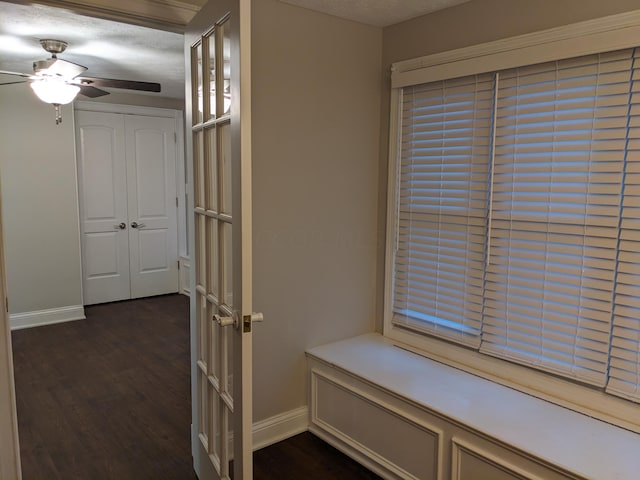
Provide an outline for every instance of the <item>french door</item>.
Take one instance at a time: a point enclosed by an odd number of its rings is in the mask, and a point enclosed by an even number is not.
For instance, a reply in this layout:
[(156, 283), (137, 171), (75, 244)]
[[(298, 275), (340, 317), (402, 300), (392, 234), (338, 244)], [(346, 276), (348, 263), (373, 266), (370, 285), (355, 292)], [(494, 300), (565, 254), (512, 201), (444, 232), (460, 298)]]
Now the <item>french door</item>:
[(191, 118), (192, 189), (194, 273), (191, 299), (193, 432), (192, 443), (195, 470), (201, 480), (233, 478), (239, 480), (252, 478), (252, 435), (251, 340), (252, 322), (261, 318), (251, 310), (251, 185), (249, 47), (250, 0), (217, 0), (208, 2), (190, 24), (186, 37), (186, 50), (188, 55), (187, 92), (191, 103), (186, 115)]

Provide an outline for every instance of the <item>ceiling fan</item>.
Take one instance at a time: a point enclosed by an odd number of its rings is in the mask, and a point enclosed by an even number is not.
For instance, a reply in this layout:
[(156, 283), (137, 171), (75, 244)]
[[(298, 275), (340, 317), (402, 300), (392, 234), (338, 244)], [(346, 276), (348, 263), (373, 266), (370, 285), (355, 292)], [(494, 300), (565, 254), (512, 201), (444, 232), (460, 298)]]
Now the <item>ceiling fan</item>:
[(67, 104), (74, 100), (78, 93), (90, 98), (96, 98), (110, 93), (97, 87), (126, 89), (150, 92), (161, 92), (161, 85), (157, 83), (81, 76), (88, 68), (59, 58), (56, 56), (65, 51), (68, 45), (65, 41), (53, 39), (40, 39), (40, 45), (51, 54), (51, 58), (33, 62), (33, 73), (30, 74), (0, 70), (0, 74), (20, 76), (29, 79), (15, 82), (0, 83), (2, 85), (20, 83), (29, 81), (31, 87), (39, 98), (43, 101), (54, 105), (56, 114), (56, 124), (62, 123), (60, 105)]

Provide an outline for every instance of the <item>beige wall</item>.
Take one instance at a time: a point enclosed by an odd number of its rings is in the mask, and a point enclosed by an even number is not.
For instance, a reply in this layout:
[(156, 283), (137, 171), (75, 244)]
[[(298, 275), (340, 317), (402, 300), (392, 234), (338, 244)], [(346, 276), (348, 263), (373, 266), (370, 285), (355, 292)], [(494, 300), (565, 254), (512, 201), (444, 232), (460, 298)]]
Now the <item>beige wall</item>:
[[(383, 30), (381, 118), (380, 130), (379, 197), (379, 225), (386, 225), (386, 195), (388, 144), (390, 71), (391, 64), (395, 62), (542, 30), (633, 10), (640, 9), (640, 2), (636, 0), (472, 0), (466, 3), (388, 27)], [(383, 272), (384, 258), (381, 249), (378, 260), (378, 320), (382, 319)], [(381, 330), (381, 322), (376, 327)]]
[(81, 305), (81, 275), (73, 116), (71, 106), (63, 107), (63, 124), (56, 126), (53, 107), (38, 100), (24, 84), (4, 85), (0, 90), (0, 175), (2, 183), (2, 207), (10, 313), (18, 313)]
[(467, 3), (385, 28), (383, 44), (383, 66), (387, 72), (391, 62), (417, 57), (541, 30), (640, 8), (638, 0), (473, 0)]
[(254, 279), (254, 309), (264, 312), (265, 322), (254, 328), (254, 422), (305, 405), (305, 350), (310, 347), (373, 330), (375, 313), (377, 168), (378, 150), (381, 30), (309, 11), (272, 0), (253, 1), (252, 75)]

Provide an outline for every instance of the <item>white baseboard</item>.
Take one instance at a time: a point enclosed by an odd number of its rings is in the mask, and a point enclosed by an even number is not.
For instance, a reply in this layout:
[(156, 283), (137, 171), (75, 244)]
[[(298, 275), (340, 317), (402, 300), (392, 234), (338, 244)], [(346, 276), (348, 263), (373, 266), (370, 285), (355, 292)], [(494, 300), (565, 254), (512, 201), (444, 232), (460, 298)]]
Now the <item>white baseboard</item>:
[(257, 422), (253, 424), (253, 449), (256, 450), (273, 444), (308, 430), (309, 426), (308, 407), (304, 406)]
[[(308, 414), (309, 415), (308, 407), (304, 406), (254, 423), (252, 427), (252, 431), (253, 451), (258, 450), (309, 430)], [(191, 422), (191, 437), (192, 441), (199, 445), (198, 435), (194, 430), (194, 426)], [(229, 447), (232, 451), (233, 439), (233, 432), (231, 432), (229, 440)], [(192, 445), (192, 451), (194, 446)]]
[(59, 323), (77, 320), (85, 319), (84, 307), (81, 305), (72, 306), (20, 313), (10, 314), (10, 324), (11, 330), (15, 330), (39, 326)]

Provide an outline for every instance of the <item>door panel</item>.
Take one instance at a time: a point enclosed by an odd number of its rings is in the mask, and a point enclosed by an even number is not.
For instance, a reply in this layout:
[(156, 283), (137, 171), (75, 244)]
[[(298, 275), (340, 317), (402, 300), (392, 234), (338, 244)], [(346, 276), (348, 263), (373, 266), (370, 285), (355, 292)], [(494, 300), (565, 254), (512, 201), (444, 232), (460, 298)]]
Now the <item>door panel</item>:
[[(191, 120), (191, 135), (187, 148), (193, 160), (190, 176), (194, 191), (192, 198), (194, 235), (193, 244), (195, 271), (192, 277), (192, 374), (193, 424), (192, 447), (195, 469), (201, 480), (220, 479), (250, 480), (252, 476), (251, 320), (251, 250), (250, 119), (248, 107), (243, 111), (239, 100), (246, 97), (249, 106), (249, 37), (241, 43), (241, 32), (250, 32), (250, 0), (218, 0), (208, 2), (194, 18), (185, 35), (187, 57), (189, 62), (187, 81), (187, 118)], [(247, 66), (240, 83), (240, 64)]]
[(138, 231), (139, 271), (141, 274), (152, 273), (160, 271), (167, 271), (170, 267), (170, 260), (167, 255), (167, 235), (165, 230), (150, 230), (146, 229)]
[(127, 213), (126, 166), (124, 144), (124, 127), (119, 115), (107, 113), (76, 111), (77, 156), (79, 179), (80, 213), (80, 225), (82, 242), (83, 288), (85, 305), (127, 299), (130, 295), (129, 284), (130, 280), (127, 223), (128, 218)]
[(88, 233), (85, 235), (86, 263), (86, 277), (91, 280), (106, 276), (112, 277), (118, 274), (118, 268), (121, 261), (121, 257), (118, 244), (119, 231), (108, 232)]
[(177, 244), (177, 214), (175, 173), (176, 163), (175, 123), (173, 119), (156, 117), (129, 116), (125, 118), (128, 195), (130, 267), (131, 289), (131, 298), (135, 298), (166, 293), (172, 293), (178, 291)]
[[(136, 187), (136, 216), (140, 219), (144, 218), (167, 217), (173, 209), (169, 207), (174, 195), (167, 189), (172, 186), (168, 184), (167, 173), (168, 167), (174, 167), (173, 156), (172, 145), (165, 145), (169, 141), (165, 136), (174, 129), (170, 120), (163, 131), (162, 125), (152, 130), (146, 125), (142, 128), (136, 127), (129, 130), (133, 136), (132, 160), (134, 160)], [(127, 127), (131, 127), (133, 123), (140, 123), (138, 119), (127, 119)]]
[(85, 197), (85, 221), (115, 220), (123, 214), (124, 203), (121, 198), (126, 192), (122, 181), (124, 173), (124, 166), (122, 155), (122, 150), (118, 144), (123, 136), (123, 132), (118, 122), (108, 122), (112, 125), (103, 125), (97, 126), (83, 125), (80, 130), (81, 152), (81, 163), (83, 174), (83, 183), (92, 193)]

